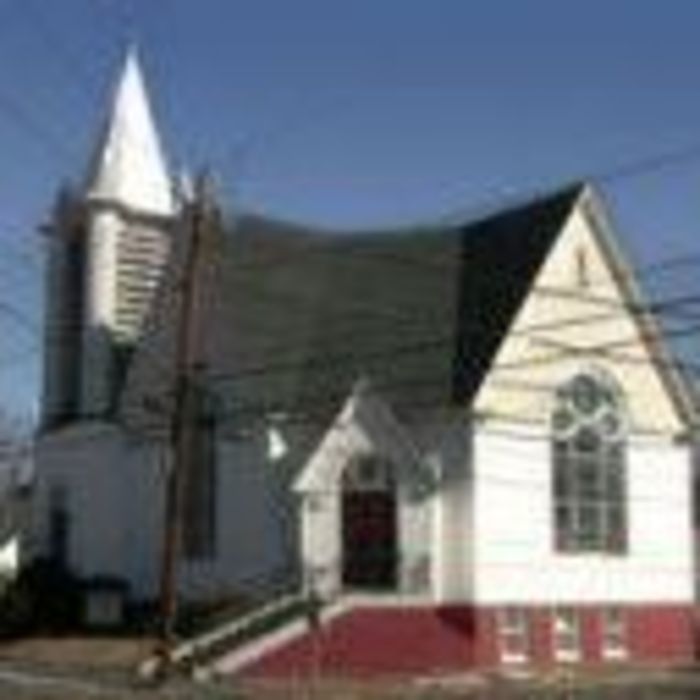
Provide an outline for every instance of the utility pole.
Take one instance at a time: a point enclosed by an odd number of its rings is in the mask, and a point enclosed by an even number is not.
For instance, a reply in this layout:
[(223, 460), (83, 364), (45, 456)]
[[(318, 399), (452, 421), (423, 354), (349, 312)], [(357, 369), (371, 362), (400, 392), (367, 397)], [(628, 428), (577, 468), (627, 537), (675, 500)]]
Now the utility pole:
[(175, 631), (177, 612), (177, 573), (182, 544), (184, 493), (188, 473), (191, 466), (193, 437), (196, 430), (194, 411), (195, 395), (193, 383), (197, 359), (197, 344), (196, 340), (200, 295), (199, 287), (208, 228), (212, 223), (214, 208), (207, 177), (202, 175), (198, 180), (193, 201), (186, 206), (185, 221), (186, 248), (182, 265), (182, 275), (177, 286), (178, 295), (174, 365), (174, 394), (170, 417), (166, 450), (166, 481), (160, 583), (160, 609), (159, 654), (167, 668), (176, 636)]

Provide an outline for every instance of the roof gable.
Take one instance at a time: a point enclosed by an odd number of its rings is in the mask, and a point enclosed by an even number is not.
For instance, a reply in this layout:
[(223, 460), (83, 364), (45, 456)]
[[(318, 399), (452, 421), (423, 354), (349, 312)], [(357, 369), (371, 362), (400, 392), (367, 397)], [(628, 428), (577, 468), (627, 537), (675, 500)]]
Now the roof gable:
[(455, 365), (455, 398), (464, 402), (471, 400), (481, 384), (501, 344), (531, 288), (534, 280), (568, 218), (583, 188), (579, 184), (468, 226), (463, 229), (461, 256), (462, 264), (459, 293)]
[(334, 491), (340, 488), (343, 471), (352, 459), (359, 456), (374, 455), (390, 460), (402, 483), (421, 482), (432, 482), (434, 476), (425, 465), (417, 448), (413, 444), (407, 432), (398, 422), (387, 404), (361, 380), (356, 385), (337, 417), (331, 424), (316, 449), (311, 455), (295, 482), (294, 489), (300, 492)]
[(671, 356), (664, 345), (662, 335), (648, 311), (631, 270), (622, 256), (599, 199), (589, 187), (581, 196), (570, 218), (532, 282), (531, 287), (493, 361), (492, 368), (474, 401), (475, 412), (487, 419), (493, 417), (516, 423), (548, 422), (554, 390), (576, 372), (602, 370), (612, 376), (626, 395), (633, 431), (678, 434), (687, 427), (691, 418), (683, 381), (676, 373)]

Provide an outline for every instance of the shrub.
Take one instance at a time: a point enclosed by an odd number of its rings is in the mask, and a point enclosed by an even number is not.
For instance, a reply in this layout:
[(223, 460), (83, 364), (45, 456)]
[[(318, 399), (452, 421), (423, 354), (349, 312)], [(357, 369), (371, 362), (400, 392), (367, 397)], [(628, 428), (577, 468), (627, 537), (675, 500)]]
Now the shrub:
[(61, 633), (66, 632), (78, 626), (80, 622), (82, 603), (80, 582), (66, 569), (49, 560), (38, 559), (31, 563), (21, 571), (18, 577), (0, 595), (0, 636), (5, 638), (23, 635), (35, 632)]

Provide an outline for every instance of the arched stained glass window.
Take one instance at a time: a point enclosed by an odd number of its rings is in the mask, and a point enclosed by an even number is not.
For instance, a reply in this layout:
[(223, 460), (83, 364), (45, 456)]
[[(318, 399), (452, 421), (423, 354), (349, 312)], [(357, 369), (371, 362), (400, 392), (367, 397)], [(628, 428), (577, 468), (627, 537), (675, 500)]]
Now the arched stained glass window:
[(627, 547), (626, 470), (626, 451), (625, 428), (619, 391), (609, 379), (597, 373), (580, 373), (557, 390), (552, 422), (553, 488), (555, 548), (561, 552), (599, 552), (622, 553)]

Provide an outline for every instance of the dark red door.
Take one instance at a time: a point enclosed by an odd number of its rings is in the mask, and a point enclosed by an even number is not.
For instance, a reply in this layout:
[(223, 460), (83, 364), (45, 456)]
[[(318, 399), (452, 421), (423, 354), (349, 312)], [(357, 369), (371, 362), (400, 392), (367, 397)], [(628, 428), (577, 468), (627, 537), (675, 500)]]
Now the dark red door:
[(348, 587), (372, 589), (392, 589), (396, 587), (397, 577), (397, 530), (395, 497), (391, 491), (352, 491), (343, 493), (342, 508), (343, 538), (343, 584)]

